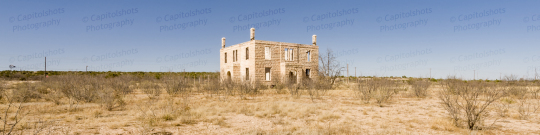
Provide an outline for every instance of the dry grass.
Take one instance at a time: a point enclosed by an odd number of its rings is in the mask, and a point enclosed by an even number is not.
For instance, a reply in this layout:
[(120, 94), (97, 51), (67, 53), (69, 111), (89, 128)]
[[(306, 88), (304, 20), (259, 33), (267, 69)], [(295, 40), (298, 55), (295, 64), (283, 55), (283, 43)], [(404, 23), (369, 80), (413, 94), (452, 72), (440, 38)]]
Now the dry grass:
[[(13, 90), (25, 89), (37, 96), (20, 100), (24, 116), (14, 128), (14, 133), (33, 134), (157, 134), (178, 134), (473, 134), (540, 134), (540, 114), (530, 111), (527, 119), (522, 119), (519, 109), (520, 101), (509, 95), (493, 102), (497, 104), (507, 104), (504, 117), (500, 117), (496, 106), (489, 106), (483, 120), (486, 125), (498, 120), (493, 126), (477, 131), (455, 126), (437, 97), (442, 88), (440, 83), (433, 83), (427, 92), (425, 98), (402, 96), (414, 93), (414, 90), (402, 91), (408, 84), (398, 81), (390, 88), (394, 93), (385, 102), (384, 108), (372, 98), (374, 102), (366, 103), (355, 95), (359, 91), (346, 89), (322, 90), (316, 87), (292, 86), (285, 84), (270, 90), (261, 86), (237, 83), (224, 84), (217, 80), (202, 80), (200, 84), (197, 78), (171, 78), (164, 76), (168, 82), (150, 77), (134, 78), (123, 78), (119, 77), (103, 79), (101, 85), (94, 83), (101, 81), (96, 78), (87, 80), (85, 84), (71, 77), (72, 81), (64, 81), (69, 78), (58, 78), (58, 81), (50, 80), (42, 82), (9, 82), (9, 85), (2, 85), (5, 90), (3, 95), (12, 96)], [(13, 107), (7, 110), (8, 104), (5, 98), (1, 99), (0, 110), (9, 114), (7, 118), (2, 115), (1, 119), (12, 125), (17, 109)], [(99, 91), (94, 99), (82, 97), (71, 90), (84, 90), (86, 85), (87, 94), (95, 90)], [(538, 88), (536, 84), (526, 84), (529, 91), (527, 101), (539, 101), (534, 95), (534, 90)], [(336, 82), (335, 88), (345, 88), (359, 84)], [(99, 93), (108, 92), (120, 97), (110, 96), (111, 101), (103, 99), (107, 96)], [(292, 91), (288, 88), (297, 88)], [(297, 94), (288, 93), (297, 91)]]

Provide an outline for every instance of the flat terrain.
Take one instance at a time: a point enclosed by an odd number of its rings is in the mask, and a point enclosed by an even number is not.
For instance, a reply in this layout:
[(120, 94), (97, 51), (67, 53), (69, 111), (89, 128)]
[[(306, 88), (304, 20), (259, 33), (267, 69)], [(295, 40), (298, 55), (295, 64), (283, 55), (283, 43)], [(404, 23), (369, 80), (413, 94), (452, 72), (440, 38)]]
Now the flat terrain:
[[(313, 100), (305, 92), (299, 97), (294, 97), (286, 92), (279, 94), (273, 89), (264, 90), (259, 94), (242, 97), (238, 96), (218, 96), (196, 91), (191, 95), (186, 97), (178, 96), (172, 97), (164, 92), (159, 96), (151, 98), (140, 90), (136, 90), (124, 98), (125, 106), (116, 108), (110, 111), (103, 109), (99, 103), (70, 103), (69, 99), (63, 98), (58, 106), (52, 102), (39, 100), (23, 103), (24, 108), (21, 114), (25, 116), (15, 129), (15, 133), (32, 134), (37, 131), (41, 134), (173, 134), (416, 134), (540, 134), (540, 116), (538, 111), (527, 120), (521, 120), (518, 113), (516, 103), (510, 103), (508, 115), (503, 117), (496, 114), (497, 104), (489, 106), (490, 111), (484, 123), (490, 127), (476, 131), (455, 127), (437, 97), (437, 91), (441, 90), (440, 85), (435, 84), (430, 87), (427, 98), (417, 98), (411, 95), (411, 91), (401, 91), (381, 107), (373, 103), (367, 104), (355, 96), (354, 90), (330, 90), (322, 96)], [(11, 116), (7, 119), (12, 121), (16, 110), (11, 108), (7, 113)], [(0, 110), (4, 111), (7, 107), (6, 103), (0, 104)], [(2, 120), (6, 119), (2, 111)]]

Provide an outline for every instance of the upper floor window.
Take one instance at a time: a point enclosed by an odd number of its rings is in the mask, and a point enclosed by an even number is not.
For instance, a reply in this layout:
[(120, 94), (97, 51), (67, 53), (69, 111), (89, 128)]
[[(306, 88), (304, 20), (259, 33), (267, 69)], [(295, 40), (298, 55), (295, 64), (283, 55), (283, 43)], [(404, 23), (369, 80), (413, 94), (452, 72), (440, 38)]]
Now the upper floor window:
[(289, 52), (290, 57), (289, 55), (289, 60), (292, 61), (294, 60), (294, 49), (290, 48), (292, 49), (289, 49), (290, 53)]
[(288, 54), (289, 54), (288, 50), (290, 49), (286, 48), (284, 49), (285, 59), (286, 60), (288, 60), (289, 56)]
[(311, 51), (307, 51), (306, 54), (307, 52), (307, 61), (310, 62), (311, 60)]
[(234, 62), (238, 61), (237, 57), (238, 51), (237, 50), (233, 50), (233, 56), (232, 54), (233, 59), (233, 63)]
[(249, 58), (249, 50), (246, 46), (246, 60), (250, 59)]
[(227, 63), (227, 53), (224, 53), (224, 62)]
[(271, 48), (269, 47), (265, 47), (265, 59), (267, 60), (271, 60)]
[(293, 61), (294, 59), (293, 60), (294, 56), (294, 49), (290, 48), (285, 48), (284, 53), (285, 51), (285, 60), (288, 61)]

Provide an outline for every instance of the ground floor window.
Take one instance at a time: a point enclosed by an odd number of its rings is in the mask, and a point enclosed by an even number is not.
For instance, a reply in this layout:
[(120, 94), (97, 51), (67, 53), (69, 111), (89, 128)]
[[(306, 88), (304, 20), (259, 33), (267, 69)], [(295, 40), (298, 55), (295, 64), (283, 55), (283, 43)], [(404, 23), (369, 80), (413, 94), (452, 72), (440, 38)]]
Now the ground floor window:
[(249, 80), (249, 68), (246, 68), (246, 78), (245, 76), (246, 80)]
[(306, 69), (306, 77), (309, 78), (310, 78), (310, 69)]
[(270, 81), (271, 78), (270, 74), (271, 76), (271, 71), (270, 73), (271, 68), (265, 68), (265, 79), (266, 81)]

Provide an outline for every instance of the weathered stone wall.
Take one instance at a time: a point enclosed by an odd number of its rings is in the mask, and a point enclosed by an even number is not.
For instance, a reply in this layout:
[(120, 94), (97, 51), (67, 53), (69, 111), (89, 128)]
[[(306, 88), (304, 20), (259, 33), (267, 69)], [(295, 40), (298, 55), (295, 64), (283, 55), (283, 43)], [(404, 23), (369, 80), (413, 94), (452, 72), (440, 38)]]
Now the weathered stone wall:
[[(257, 80), (265, 84), (271, 84), (273, 80), (277, 79), (283, 82), (288, 73), (293, 71), (297, 74), (298, 78), (304, 77), (305, 69), (311, 69), (310, 78), (316, 78), (318, 74), (318, 46), (292, 43), (277, 42), (271, 41), (254, 40), (223, 48), (220, 51), (220, 72), (222, 79), (226, 79), (227, 76), (227, 72), (231, 72), (231, 77), (236, 81), (245, 81), (246, 68), (249, 68), (250, 72), (249, 82)], [(285, 55), (284, 48), (292, 48), (294, 51), (294, 56), (293, 61), (285, 61)], [(265, 60), (265, 47), (271, 47), (271, 60)], [(266, 82), (265, 75), (265, 68), (271, 68), (271, 80)], [(238, 50), (238, 61), (233, 62), (233, 50)], [(249, 59), (246, 61), (245, 52), (245, 47), (249, 48)], [(311, 61), (307, 62), (307, 51), (311, 51)], [(227, 63), (224, 63), (224, 53), (227, 52)]]
[[(227, 72), (231, 72), (231, 78), (235, 81), (242, 81), (246, 80), (246, 68), (249, 68), (250, 72), (250, 76), (249, 79), (252, 80), (252, 79), (255, 74), (253, 74), (255, 65), (255, 58), (254, 43), (253, 41), (250, 41), (246, 42), (234, 45), (224, 48), (220, 49), (220, 74), (222, 79), (226, 79), (227, 77)], [(233, 50), (237, 50), (238, 54), (237, 55), (238, 60), (237, 61), (233, 61)], [(249, 53), (249, 59), (246, 60), (246, 48), (248, 48)], [(225, 63), (225, 59), (224, 57), (225, 51), (227, 54), (227, 63)]]

